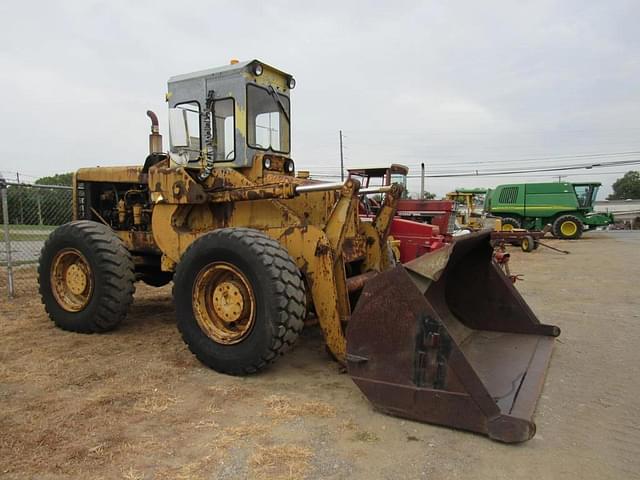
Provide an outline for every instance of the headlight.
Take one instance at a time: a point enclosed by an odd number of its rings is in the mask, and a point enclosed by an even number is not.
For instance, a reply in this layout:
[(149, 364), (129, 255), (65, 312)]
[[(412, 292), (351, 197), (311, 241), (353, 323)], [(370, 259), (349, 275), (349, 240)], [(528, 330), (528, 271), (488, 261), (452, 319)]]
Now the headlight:
[(295, 166), (293, 161), (289, 159), (285, 161), (284, 168), (286, 173), (293, 173), (295, 169)]
[(256, 63), (253, 67), (253, 72), (256, 76), (260, 76), (263, 72), (263, 67), (260, 63)]
[(294, 89), (296, 85), (296, 82), (294, 78), (292, 77), (290, 77), (288, 81), (288, 85), (289, 89)]
[(270, 169), (272, 165), (272, 162), (270, 157), (264, 157), (263, 161), (263, 165), (265, 169)]

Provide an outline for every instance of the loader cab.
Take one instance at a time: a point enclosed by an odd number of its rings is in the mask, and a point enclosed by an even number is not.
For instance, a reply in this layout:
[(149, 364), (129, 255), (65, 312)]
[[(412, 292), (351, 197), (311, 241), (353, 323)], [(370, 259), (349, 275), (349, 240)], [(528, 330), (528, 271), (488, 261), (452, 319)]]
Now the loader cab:
[[(230, 65), (173, 77), (168, 80), (167, 101), (169, 105), (170, 155), (172, 163), (190, 168), (203, 168), (209, 159), (216, 166), (238, 168), (251, 167), (257, 155), (269, 153), (281, 158), (290, 156), (290, 90), (296, 86), (292, 76), (257, 60), (242, 62), (233, 61)], [(284, 162), (285, 173), (293, 173), (293, 162)]]

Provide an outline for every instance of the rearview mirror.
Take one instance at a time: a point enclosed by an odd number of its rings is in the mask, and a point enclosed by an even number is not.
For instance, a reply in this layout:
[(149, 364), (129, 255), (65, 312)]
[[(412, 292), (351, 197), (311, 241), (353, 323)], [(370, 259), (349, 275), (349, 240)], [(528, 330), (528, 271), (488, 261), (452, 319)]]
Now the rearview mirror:
[(189, 147), (189, 138), (187, 121), (186, 110), (177, 108), (169, 108), (169, 119), (170, 141), (172, 147)]

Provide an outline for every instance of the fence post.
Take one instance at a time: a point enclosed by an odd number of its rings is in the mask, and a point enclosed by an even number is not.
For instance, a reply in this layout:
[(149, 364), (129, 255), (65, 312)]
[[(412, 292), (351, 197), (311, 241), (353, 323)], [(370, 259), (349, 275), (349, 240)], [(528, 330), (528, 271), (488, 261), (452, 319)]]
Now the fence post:
[(7, 194), (7, 185), (4, 179), (0, 178), (0, 192), (3, 215), (4, 233), (4, 237), (6, 252), (7, 271), (8, 279), (8, 294), (11, 299), (15, 293), (14, 288), (11, 249), (11, 245), (9, 225), (9, 216)]
[(37, 207), (38, 219), (39, 225), (43, 225), (42, 209), (41, 202), (41, 197), (40, 190), (36, 188), (35, 194), (36, 192)]

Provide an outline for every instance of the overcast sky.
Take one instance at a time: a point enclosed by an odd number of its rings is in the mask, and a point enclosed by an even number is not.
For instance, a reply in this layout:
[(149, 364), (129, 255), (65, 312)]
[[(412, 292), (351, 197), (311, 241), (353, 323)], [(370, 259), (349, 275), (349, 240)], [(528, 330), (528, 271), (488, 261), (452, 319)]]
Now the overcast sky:
[[(295, 75), (298, 84), (292, 95), (292, 155), (299, 168), (327, 175), (339, 175), (338, 129), (345, 131), (345, 163), (350, 166), (404, 163), (418, 176), (421, 161), (427, 164), (427, 173), (537, 168), (589, 162), (640, 159), (640, 144), (640, 1), (560, 1), (360, 2), (122, 1), (4, 1), (0, 5), (0, 85), (3, 96), (0, 124), (0, 170), (7, 177), (21, 171), (25, 180), (86, 166), (140, 164), (146, 156), (149, 126), (146, 109), (158, 111), (162, 131), (166, 134), (166, 81), (170, 76), (225, 64), (232, 58), (259, 59)], [(489, 186), (512, 181), (552, 181), (553, 173), (528, 176), (427, 179), (427, 189), (442, 194), (458, 186)], [(603, 181), (605, 195), (613, 181), (633, 166), (566, 172), (568, 181)], [(419, 179), (411, 180), (410, 190), (418, 190)], [(600, 157), (574, 157), (593, 154), (608, 154)]]

